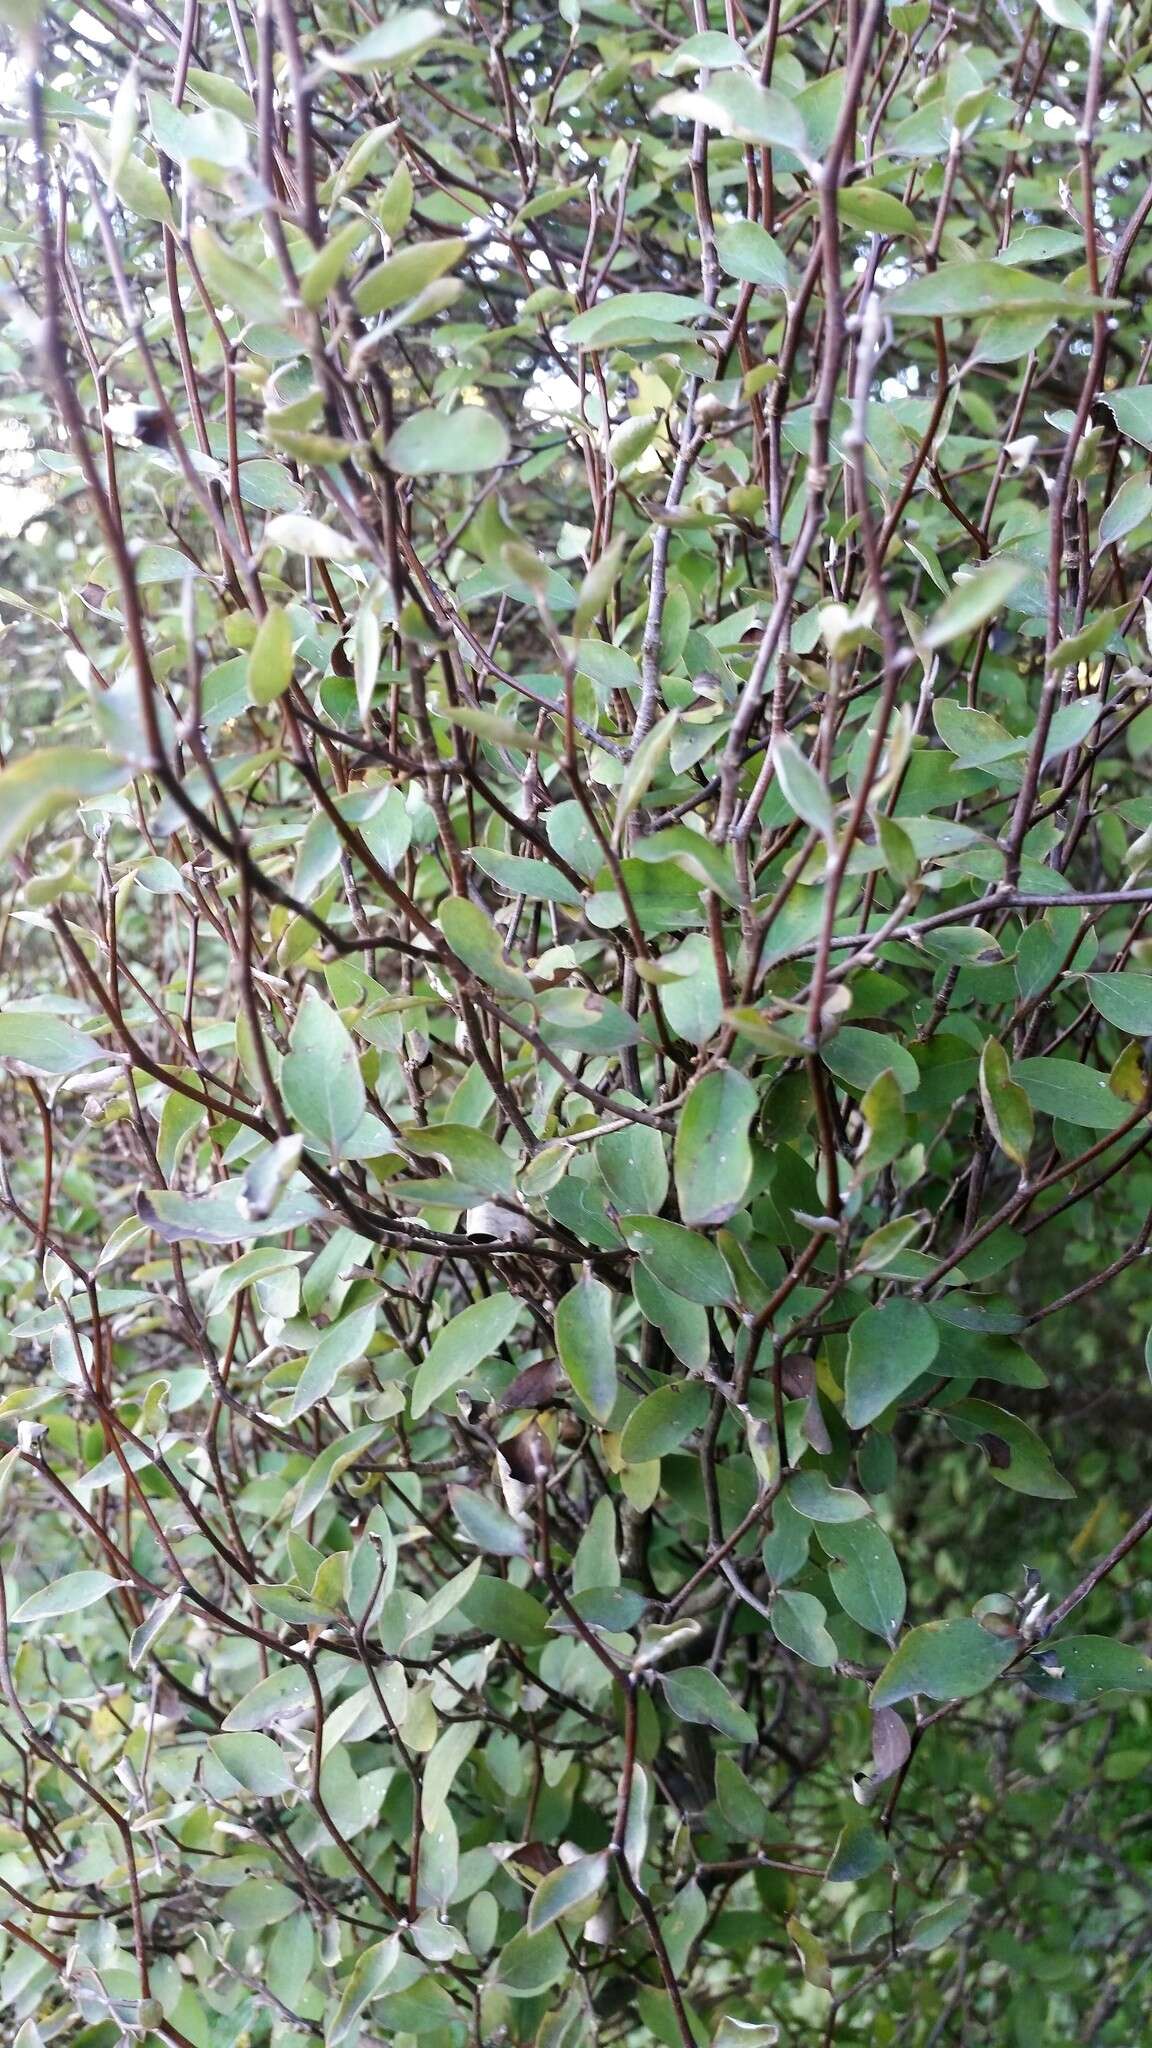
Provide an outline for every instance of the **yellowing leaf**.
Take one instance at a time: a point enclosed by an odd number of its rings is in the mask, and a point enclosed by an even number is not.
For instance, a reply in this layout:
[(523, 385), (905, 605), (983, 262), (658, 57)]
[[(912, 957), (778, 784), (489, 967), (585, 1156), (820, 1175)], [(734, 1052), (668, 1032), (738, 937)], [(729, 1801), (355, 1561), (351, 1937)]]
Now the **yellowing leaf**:
[(248, 691), (254, 703), (264, 705), (275, 701), (288, 687), (292, 678), (293, 659), (292, 630), (288, 613), (281, 607), (271, 604), (261, 622), (248, 657)]
[(984, 1045), (980, 1066), (980, 1089), (982, 1102), (989, 1126), (1001, 1150), (1022, 1169), (1026, 1167), (1034, 1133), (1034, 1120), (1031, 1105), (1025, 1092), (1011, 1078), (1009, 1062), (1003, 1048), (995, 1038), (989, 1038)]

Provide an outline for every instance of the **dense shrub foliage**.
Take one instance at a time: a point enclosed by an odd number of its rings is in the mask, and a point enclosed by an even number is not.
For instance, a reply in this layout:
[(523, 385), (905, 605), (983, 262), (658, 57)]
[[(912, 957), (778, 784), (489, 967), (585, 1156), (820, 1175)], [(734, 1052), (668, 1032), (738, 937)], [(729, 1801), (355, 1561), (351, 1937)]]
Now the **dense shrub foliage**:
[(0, 799), (0, 1418), (0, 2027), (19, 2048), (470, 2048), (470, 2044), (1132, 2044), (1147, 2005), (1151, 1663), (1139, 1541), (1152, 1526), (1146, 1475), (1152, 903), (1149, 258), (1148, 9), (680, 0), (461, 0), (380, 14), (336, 0), (89, 0), (6, 0), (2, 378), (6, 467)]

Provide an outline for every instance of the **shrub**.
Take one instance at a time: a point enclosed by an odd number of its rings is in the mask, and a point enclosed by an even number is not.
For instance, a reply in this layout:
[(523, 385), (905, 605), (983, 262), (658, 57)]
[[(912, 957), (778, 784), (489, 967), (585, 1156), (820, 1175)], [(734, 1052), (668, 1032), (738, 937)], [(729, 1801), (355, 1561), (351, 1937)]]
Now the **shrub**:
[(1152, 980), (1146, 566), (1152, 521), (1145, 13), (903, 4), (759, 9), (459, 0), (448, 11), (234, 5), (8, 4), (4, 380), (9, 479), (0, 842), (9, 864), (0, 943), (2, 1559), (0, 1578), (0, 2005), (18, 2048), (695, 2044), (1133, 2041), (1147, 1975), (1148, 1604), (1136, 1548), (1152, 1522), (1142, 1475)]

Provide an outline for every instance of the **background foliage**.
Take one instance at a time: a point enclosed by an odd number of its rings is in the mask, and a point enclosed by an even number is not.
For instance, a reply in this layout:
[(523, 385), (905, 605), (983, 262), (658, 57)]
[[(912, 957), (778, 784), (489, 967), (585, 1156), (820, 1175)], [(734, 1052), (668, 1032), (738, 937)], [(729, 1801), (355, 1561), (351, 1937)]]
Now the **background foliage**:
[(176, 17), (156, 0), (7, 1), (1, 376), (7, 465), (2, 721), (0, 1463), (0, 2009), (17, 2048), (657, 2044), (1133, 2042), (1148, 1991), (1149, 1605), (1136, 1547), (1152, 1523), (1145, 1467), (1152, 819), (1146, 599), (1152, 531), (1148, 8), (823, 4), (477, 0), (381, 15), (334, 0), (190, 0)]

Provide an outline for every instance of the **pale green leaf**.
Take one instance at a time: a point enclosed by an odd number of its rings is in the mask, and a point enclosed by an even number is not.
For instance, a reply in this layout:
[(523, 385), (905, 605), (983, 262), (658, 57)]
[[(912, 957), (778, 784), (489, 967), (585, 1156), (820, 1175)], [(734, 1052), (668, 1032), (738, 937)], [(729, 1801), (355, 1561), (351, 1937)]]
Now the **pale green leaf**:
[(686, 1226), (701, 1228), (725, 1223), (743, 1204), (751, 1179), (753, 1163), (749, 1132), (758, 1107), (758, 1092), (742, 1073), (726, 1065), (709, 1072), (694, 1082), (679, 1113), (674, 1151), (674, 1172), (681, 1219)]
[(525, 1304), (506, 1292), (498, 1292), (460, 1312), (439, 1332), (417, 1370), (411, 1397), (413, 1419), (418, 1419), (472, 1373), (484, 1359), (491, 1356), (507, 1340), (525, 1310)]

